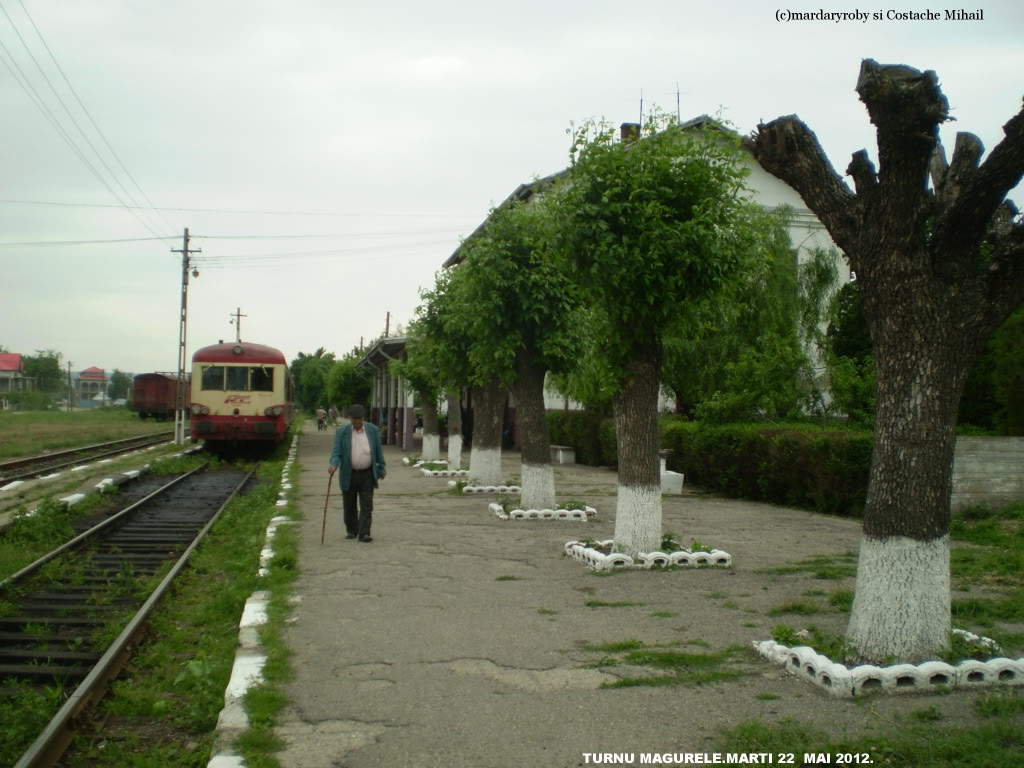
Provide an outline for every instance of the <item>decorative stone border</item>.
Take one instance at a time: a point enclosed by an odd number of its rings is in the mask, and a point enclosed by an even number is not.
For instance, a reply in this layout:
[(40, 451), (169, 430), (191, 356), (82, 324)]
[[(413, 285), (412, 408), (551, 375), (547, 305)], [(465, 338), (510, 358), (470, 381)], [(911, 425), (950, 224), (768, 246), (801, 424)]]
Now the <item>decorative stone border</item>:
[[(880, 691), (891, 693), (918, 693), (943, 687), (967, 689), (1000, 685), (1024, 685), (1024, 658), (1014, 660), (1003, 657), (992, 658), (984, 662), (971, 659), (962, 661), (955, 665), (940, 661), (929, 661), (917, 665), (899, 664), (883, 667), (872, 665), (847, 666), (833, 661), (807, 646), (788, 647), (771, 640), (751, 643), (757, 652), (771, 662), (784, 665), (787, 671), (819, 687), (835, 697), (850, 698)], [(963, 630), (955, 629), (953, 631), (980, 645), (987, 646), (998, 653), (998, 647), (990, 638), (983, 638)]]
[(434, 470), (420, 469), (424, 476), (433, 477), (467, 477), (470, 471), (461, 469), (457, 470)]
[[(732, 565), (732, 558), (729, 553), (719, 550), (692, 552), (686, 549), (669, 553), (657, 551), (639, 553), (638, 562), (628, 555), (614, 552), (607, 554), (587, 546), (578, 541), (571, 541), (564, 544), (565, 554), (598, 571), (623, 568), (649, 569), (655, 566), (711, 566), (728, 567)], [(614, 539), (597, 542), (602, 547), (614, 547)]]
[(492, 502), (489, 506), (489, 510), (495, 513), (502, 520), (517, 519), (567, 520), (588, 521), (591, 516), (596, 516), (596, 509), (588, 506), (584, 509), (546, 509), (540, 510), (532, 509), (528, 510), (514, 509), (506, 513), (502, 504)]
[(479, 486), (467, 485), (462, 488), (462, 493), (467, 494), (492, 494), (497, 493), (501, 494), (508, 493), (521, 493), (521, 487), (517, 485), (500, 485), (496, 486), (492, 485), (484, 486)]

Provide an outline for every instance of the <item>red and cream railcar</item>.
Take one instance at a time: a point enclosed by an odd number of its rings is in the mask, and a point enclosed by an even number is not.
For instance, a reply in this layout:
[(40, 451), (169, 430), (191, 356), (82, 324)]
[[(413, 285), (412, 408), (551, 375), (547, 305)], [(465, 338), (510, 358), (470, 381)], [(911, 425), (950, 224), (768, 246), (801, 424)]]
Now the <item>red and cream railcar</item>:
[(294, 416), (293, 397), (293, 384), (283, 353), (272, 347), (245, 342), (214, 344), (197, 350), (192, 357), (191, 421), (190, 426), (193, 439), (223, 444), (258, 441), (275, 443), (283, 441)]

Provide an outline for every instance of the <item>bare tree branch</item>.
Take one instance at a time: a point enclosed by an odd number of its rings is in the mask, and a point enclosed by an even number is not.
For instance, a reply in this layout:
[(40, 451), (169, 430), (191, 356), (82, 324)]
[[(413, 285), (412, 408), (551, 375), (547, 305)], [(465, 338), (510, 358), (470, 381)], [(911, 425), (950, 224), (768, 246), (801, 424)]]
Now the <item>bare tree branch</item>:
[(851, 162), (846, 171), (847, 175), (853, 178), (858, 196), (864, 196), (876, 190), (878, 185), (878, 180), (875, 167), (868, 157), (866, 150), (862, 149), (853, 154)]
[(879, 180), (888, 205), (911, 205), (921, 200), (920, 189), (927, 176), (929, 165), (938, 141), (938, 125), (948, 119), (948, 103), (939, 86), (936, 72), (929, 70), (923, 72), (904, 65), (881, 65), (870, 58), (862, 61), (856, 89), (867, 109), (872, 123), (876, 126), (879, 157)]
[(825, 225), (839, 247), (848, 250), (856, 231), (852, 210), (856, 197), (832, 166), (814, 133), (795, 115), (789, 115), (758, 126), (756, 132), (744, 141), (762, 167), (794, 188), (808, 206)]

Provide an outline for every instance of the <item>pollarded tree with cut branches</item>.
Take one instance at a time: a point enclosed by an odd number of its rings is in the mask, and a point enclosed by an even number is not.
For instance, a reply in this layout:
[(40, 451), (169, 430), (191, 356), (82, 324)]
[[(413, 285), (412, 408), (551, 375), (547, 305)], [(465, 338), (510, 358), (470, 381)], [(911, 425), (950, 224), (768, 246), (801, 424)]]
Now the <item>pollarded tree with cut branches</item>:
[(851, 190), (833, 168), (812, 131), (793, 114), (759, 126), (748, 142), (761, 166), (792, 186), (825, 226), (856, 272), (876, 354), (877, 386), (875, 440), (855, 595), (846, 639), (864, 661), (913, 661), (931, 657), (948, 647), (950, 625), (950, 490), (958, 403), (971, 362), (990, 335), (1024, 299), (1024, 229), (1017, 209), (1006, 197), (1024, 175), (1024, 109), (1003, 125), (1005, 136), (982, 163), (983, 145), (972, 133), (958, 133), (952, 160), (947, 164), (937, 128), (951, 117), (935, 72), (866, 60), (862, 62), (856, 89), (876, 129), (878, 152), (877, 170), (864, 149), (855, 153), (847, 170), (856, 188)]

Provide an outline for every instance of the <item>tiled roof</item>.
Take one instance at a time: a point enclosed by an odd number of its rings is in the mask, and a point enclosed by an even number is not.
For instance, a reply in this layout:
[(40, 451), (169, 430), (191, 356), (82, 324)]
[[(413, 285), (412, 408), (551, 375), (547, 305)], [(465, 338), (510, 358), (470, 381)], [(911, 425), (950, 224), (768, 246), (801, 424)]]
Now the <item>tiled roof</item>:
[(23, 367), (22, 358), (22, 354), (12, 353), (0, 353), (0, 371), (21, 371)]

